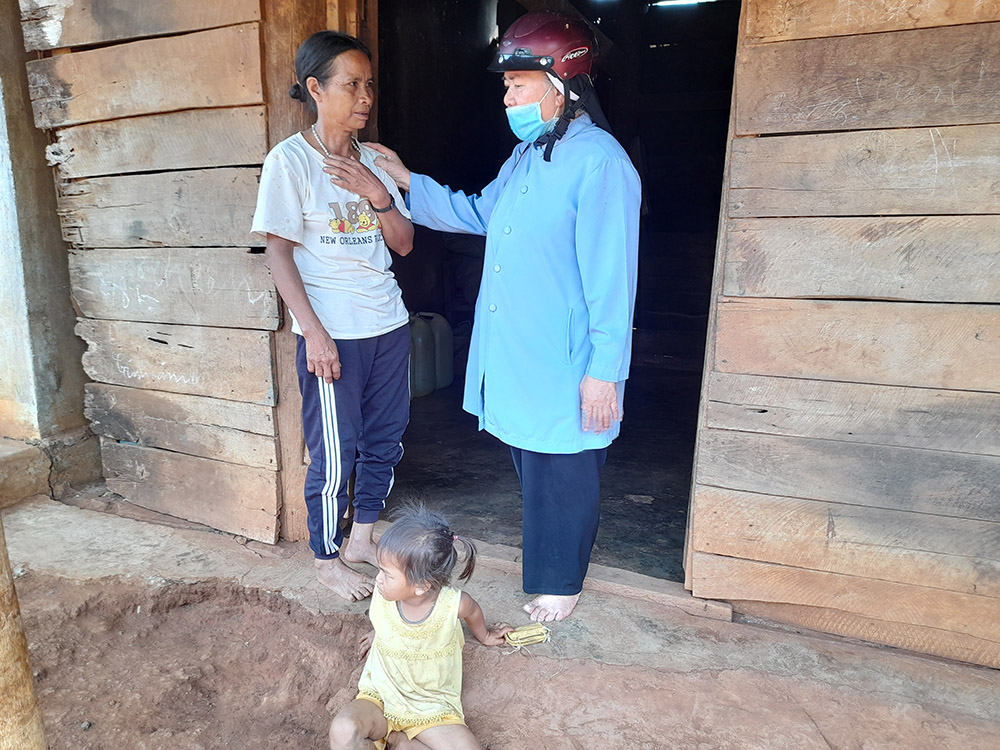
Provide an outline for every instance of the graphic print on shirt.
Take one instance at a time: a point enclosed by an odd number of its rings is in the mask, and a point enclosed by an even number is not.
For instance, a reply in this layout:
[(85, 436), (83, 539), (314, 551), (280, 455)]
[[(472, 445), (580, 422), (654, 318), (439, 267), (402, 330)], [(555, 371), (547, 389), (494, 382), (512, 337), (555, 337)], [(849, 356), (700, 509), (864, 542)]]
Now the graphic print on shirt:
[(370, 203), (366, 198), (359, 201), (350, 201), (343, 206), (338, 202), (332, 202), (328, 204), (334, 216), (329, 222), (329, 226), (334, 233), (343, 234), (350, 234), (370, 232), (380, 228), (381, 226), (379, 219), (372, 209)]

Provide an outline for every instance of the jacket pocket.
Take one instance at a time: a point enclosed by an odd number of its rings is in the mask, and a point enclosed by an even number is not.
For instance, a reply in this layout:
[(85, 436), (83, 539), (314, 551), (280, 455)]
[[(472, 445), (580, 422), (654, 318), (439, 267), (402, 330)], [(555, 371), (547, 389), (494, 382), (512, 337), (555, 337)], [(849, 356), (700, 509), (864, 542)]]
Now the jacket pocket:
[(567, 365), (572, 364), (573, 350), (573, 308), (568, 309), (565, 333), (565, 354), (564, 361)]

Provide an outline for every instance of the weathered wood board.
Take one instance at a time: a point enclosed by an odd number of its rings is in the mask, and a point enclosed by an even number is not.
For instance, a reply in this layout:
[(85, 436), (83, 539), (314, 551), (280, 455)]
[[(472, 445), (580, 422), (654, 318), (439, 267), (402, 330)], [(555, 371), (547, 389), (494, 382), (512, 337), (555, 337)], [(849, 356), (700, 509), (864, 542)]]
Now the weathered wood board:
[(85, 319), (80, 318), (75, 332), (90, 345), (82, 358), (84, 369), (93, 380), (106, 383), (270, 405), (275, 404), (269, 332), (259, 331)]
[(69, 260), (73, 297), (83, 315), (91, 318), (274, 330), (279, 326), (278, 297), (262, 255), (249, 253), (245, 248), (175, 248), (143, 249), (90, 249), (71, 252)]
[(56, 130), (56, 142), (46, 149), (50, 166), (57, 166), (61, 177), (67, 179), (129, 173), (257, 164), (262, 163), (267, 151), (265, 108), (261, 106), (193, 110), (91, 123)]
[(699, 451), (694, 473), (696, 484), (770, 495), (797, 498), (992, 522), (1000, 522), (1000, 505), (996, 500), (1000, 479), (1000, 458), (987, 456), (750, 433), (702, 428), (699, 433)]
[(741, 614), (794, 625), (814, 630), (886, 645), (955, 660), (996, 668), (1000, 667), (1000, 644), (964, 634), (866, 617), (833, 609), (766, 602), (732, 601), (733, 610)]
[(47, 129), (101, 120), (195, 108), (213, 108), (263, 103), (258, 24), (252, 23), (176, 36), (144, 40), (35, 60), (27, 62), (29, 90), (37, 128)]
[(751, 2), (744, 5), (744, 27), (748, 41), (767, 41), (848, 35), (994, 21), (1000, 20), (1000, 0), (859, 0), (769, 0)]
[(995, 214), (1000, 213), (1000, 124), (958, 126), (747, 138), (733, 140), (728, 198), (729, 217), (929, 215), (954, 214)]
[(259, 172), (258, 168), (221, 168), (214, 169), (94, 178), (63, 185), (59, 204), (64, 239), (74, 244), (87, 247), (151, 247), (231, 246), (264, 245), (250, 234), (250, 226), (256, 203)]
[(94, 383), (86, 385), (85, 414), (97, 434), (117, 440), (238, 464), (274, 470), (279, 468), (272, 407), (263, 405)]
[(731, 220), (726, 223), (724, 293), (728, 296), (897, 299), (930, 302), (970, 302), (993, 303), (1000, 299), (1000, 216), (950, 216), (944, 217), (874, 218), (784, 218)]
[(102, 458), (108, 488), (136, 505), (210, 526), (217, 529), (271, 544), (277, 542), (278, 488), (277, 472), (271, 470), (233, 464), (145, 447), (123, 444), (102, 437)]
[(864, 383), (1000, 392), (1000, 307), (993, 305), (955, 305), (894, 302), (794, 300), (726, 297), (719, 300), (715, 369), (725, 372), (859, 382)]
[(736, 131), (738, 135), (814, 131), (956, 125), (997, 122), (1000, 91), (1000, 23), (982, 24), (744, 46), (738, 52)]
[(693, 593), (695, 597), (797, 604), (840, 610), (874, 619), (959, 633), (1000, 644), (1000, 599), (952, 592), (911, 585), (706, 554), (694, 552)]
[(712, 428), (945, 451), (1000, 456), (1000, 394), (976, 392), (900, 387), (711, 372), (707, 374), (708, 388), (704, 410), (704, 424)]
[(20, 0), (25, 47), (28, 51), (62, 48), (212, 28), (260, 20), (260, 0), (214, 0), (210, 2), (191, 2), (187, 0), (157, 0), (153, 2), (138, 3), (133, 0)]
[(742, 492), (697, 485), (694, 497), (693, 527), (695, 551), (921, 586), (1000, 598), (1000, 524), (913, 513)]

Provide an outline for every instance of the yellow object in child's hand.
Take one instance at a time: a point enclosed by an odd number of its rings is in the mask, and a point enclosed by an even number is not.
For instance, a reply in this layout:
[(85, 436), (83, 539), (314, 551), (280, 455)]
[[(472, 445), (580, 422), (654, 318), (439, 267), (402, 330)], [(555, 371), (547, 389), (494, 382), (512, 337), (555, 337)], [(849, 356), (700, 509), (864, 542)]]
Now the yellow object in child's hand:
[(541, 623), (532, 623), (517, 628), (505, 634), (504, 638), (508, 644), (512, 646), (516, 649), (525, 646), (545, 642), (550, 639), (550, 629)]

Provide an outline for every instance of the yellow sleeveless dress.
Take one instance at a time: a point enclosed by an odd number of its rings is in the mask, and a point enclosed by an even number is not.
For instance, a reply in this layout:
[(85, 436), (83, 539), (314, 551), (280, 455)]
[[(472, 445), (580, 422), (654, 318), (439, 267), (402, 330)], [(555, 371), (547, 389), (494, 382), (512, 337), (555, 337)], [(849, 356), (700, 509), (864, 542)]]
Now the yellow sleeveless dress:
[(373, 592), (369, 616), (375, 631), (375, 637), (359, 682), (359, 698), (372, 700), (382, 706), (391, 730), (415, 729), (413, 736), (430, 726), (465, 723), (461, 702), (462, 678), (462, 651), (465, 639), (461, 621), (458, 617), (461, 590), (446, 586), (440, 592), (432, 610), (421, 623), (409, 623), (402, 618), (395, 602), (386, 601), (377, 590)]

